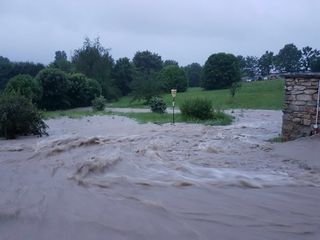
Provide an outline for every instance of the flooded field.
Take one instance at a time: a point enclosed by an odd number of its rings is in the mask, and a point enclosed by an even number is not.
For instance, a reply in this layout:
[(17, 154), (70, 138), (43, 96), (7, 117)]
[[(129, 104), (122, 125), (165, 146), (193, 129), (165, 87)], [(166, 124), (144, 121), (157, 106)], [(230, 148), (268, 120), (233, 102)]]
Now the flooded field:
[(77, 119), (60, 118), (46, 121), (50, 128), (48, 138), (25, 137), (10, 141), (0, 140), (0, 239), (138, 239), (278, 239), (320, 239), (320, 137), (312, 137), (286, 143), (270, 143), (269, 140), (278, 136), (281, 130), (281, 111), (241, 110), (234, 112), (235, 120), (231, 126), (208, 126), (193, 124), (160, 125), (150, 124), (139, 124), (125, 117), (100, 116)]

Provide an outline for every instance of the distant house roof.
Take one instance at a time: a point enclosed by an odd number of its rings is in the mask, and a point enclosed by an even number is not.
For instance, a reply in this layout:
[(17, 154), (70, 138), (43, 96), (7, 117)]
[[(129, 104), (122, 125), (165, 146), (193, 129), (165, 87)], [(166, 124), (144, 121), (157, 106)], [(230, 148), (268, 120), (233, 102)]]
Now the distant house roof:
[(282, 77), (287, 78), (315, 78), (320, 79), (320, 72), (299, 72), (295, 73), (288, 73), (278, 74)]

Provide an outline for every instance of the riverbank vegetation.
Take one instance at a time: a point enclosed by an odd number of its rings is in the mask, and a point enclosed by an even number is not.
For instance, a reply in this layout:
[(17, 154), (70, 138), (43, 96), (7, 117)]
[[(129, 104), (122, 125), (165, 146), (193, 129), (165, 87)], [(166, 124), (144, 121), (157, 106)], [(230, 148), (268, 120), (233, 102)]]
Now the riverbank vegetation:
[[(183, 111), (176, 115), (176, 122), (196, 122), (210, 124), (224, 124), (230, 122), (230, 118), (220, 110), (233, 108), (268, 109), (281, 109), (283, 101), (283, 79), (268, 80), (271, 73), (281, 74), (285, 72), (308, 71), (319, 71), (320, 51), (307, 46), (300, 50), (293, 44), (287, 44), (276, 54), (267, 50), (260, 58), (252, 56), (238, 56), (228, 53), (212, 53), (202, 67), (199, 63), (192, 63), (186, 66), (180, 66), (178, 62), (170, 59), (164, 60), (159, 54), (148, 51), (137, 51), (132, 59), (125, 57), (114, 60), (109, 49), (102, 46), (99, 38), (92, 40), (86, 38), (81, 47), (74, 50), (70, 57), (62, 50), (56, 51), (53, 61), (47, 65), (28, 62), (12, 62), (7, 58), (0, 56), (0, 94), (14, 101), (21, 97), (36, 111), (41, 110), (47, 117), (61, 115), (65, 115), (71, 117), (84, 115), (109, 114), (116, 114), (103, 111), (60, 111), (74, 108), (91, 107), (93, 102), (99, 104), (98, 110), (103, 110), (105, 102), (107, 107), (138, 107), (149, 108), (151, 99), (163, 99), (162, 106), (171, 106), (172, 98), (170, 94), (171, 89), (177, 89), (176, 106), (185, 109), (183, 106), (192, 106), (196, 101), (182, 105), (187, 101), (201, 98), (203, 103), (210, 103), (210, 110), (205, 118), (197, 117), (198, 110), (204, 106), (199, 105), (186, 115)], [(167, 113), (162, 114), (154, 113), (115, 113), (119, 115), (126, 116), (136, 119), (141, 122), (149, 121), (163, 123), (171, 121), (171, 115)], [(0, 119), (6, 119), (7, 115), (1, 111)], [(37, 134), (36, 131), (27, 130), (26, 134), (31, 133)], [(0, 129), (7, 129), (3, 122)], [(39, 116), (38, 122), (42, 123)]]

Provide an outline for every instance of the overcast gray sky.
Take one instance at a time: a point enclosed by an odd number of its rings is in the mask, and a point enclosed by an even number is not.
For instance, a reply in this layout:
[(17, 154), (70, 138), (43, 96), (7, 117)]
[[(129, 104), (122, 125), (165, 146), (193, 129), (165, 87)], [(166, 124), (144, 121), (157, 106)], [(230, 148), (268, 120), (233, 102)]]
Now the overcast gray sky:
[(261, 56), (267, 49), (277, 53), (286, 43), (294, 43), (300, 48), (308, 45), (314, 48), (320, 49), (320, 0), (0, 0), (0, 55), (7, 57), (13, 61), (30, 61), (48, 63), (53, 61), (55, 50), (65, 50), (69, 58), (73, 50), (82, 46), (83, 41), (86, 36), (92, 39), (99, 36), (103, 46), (111, 49), (111, 55), (116, 59), (127, 56), (132, 59), (136, 51), (147, 50), (158, 53), (164, 59), (175, 59), (183, 66), (193, 62), (204, 63), (210, 54), (218, 52), (227, 52), (235, 54)]

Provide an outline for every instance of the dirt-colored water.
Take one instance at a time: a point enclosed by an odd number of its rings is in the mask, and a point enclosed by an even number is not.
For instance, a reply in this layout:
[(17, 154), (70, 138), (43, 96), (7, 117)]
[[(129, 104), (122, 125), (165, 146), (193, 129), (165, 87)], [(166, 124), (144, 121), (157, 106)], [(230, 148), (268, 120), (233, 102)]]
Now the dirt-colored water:
[(314, 137), (286, 143), (271, 143), (266, 141), (280, 134), (281, 120), (281, 111), (244, 110), (235, 112), (235, 123), (229, 126), (207, 126), (192, 124), (161, 125), (149, 124), (139, 124), (132, 120), (122, 117), (99, 116), (80, 119), (72, 119), (64, 118), (46, 121), (50, 127), (49, 136), (40, 138), (28, 137), (8, 141), (0, 139), (0, 239), (46, 239), (50, 240), (63, 239), (219, 239), (320, 239), (320, 137)]

